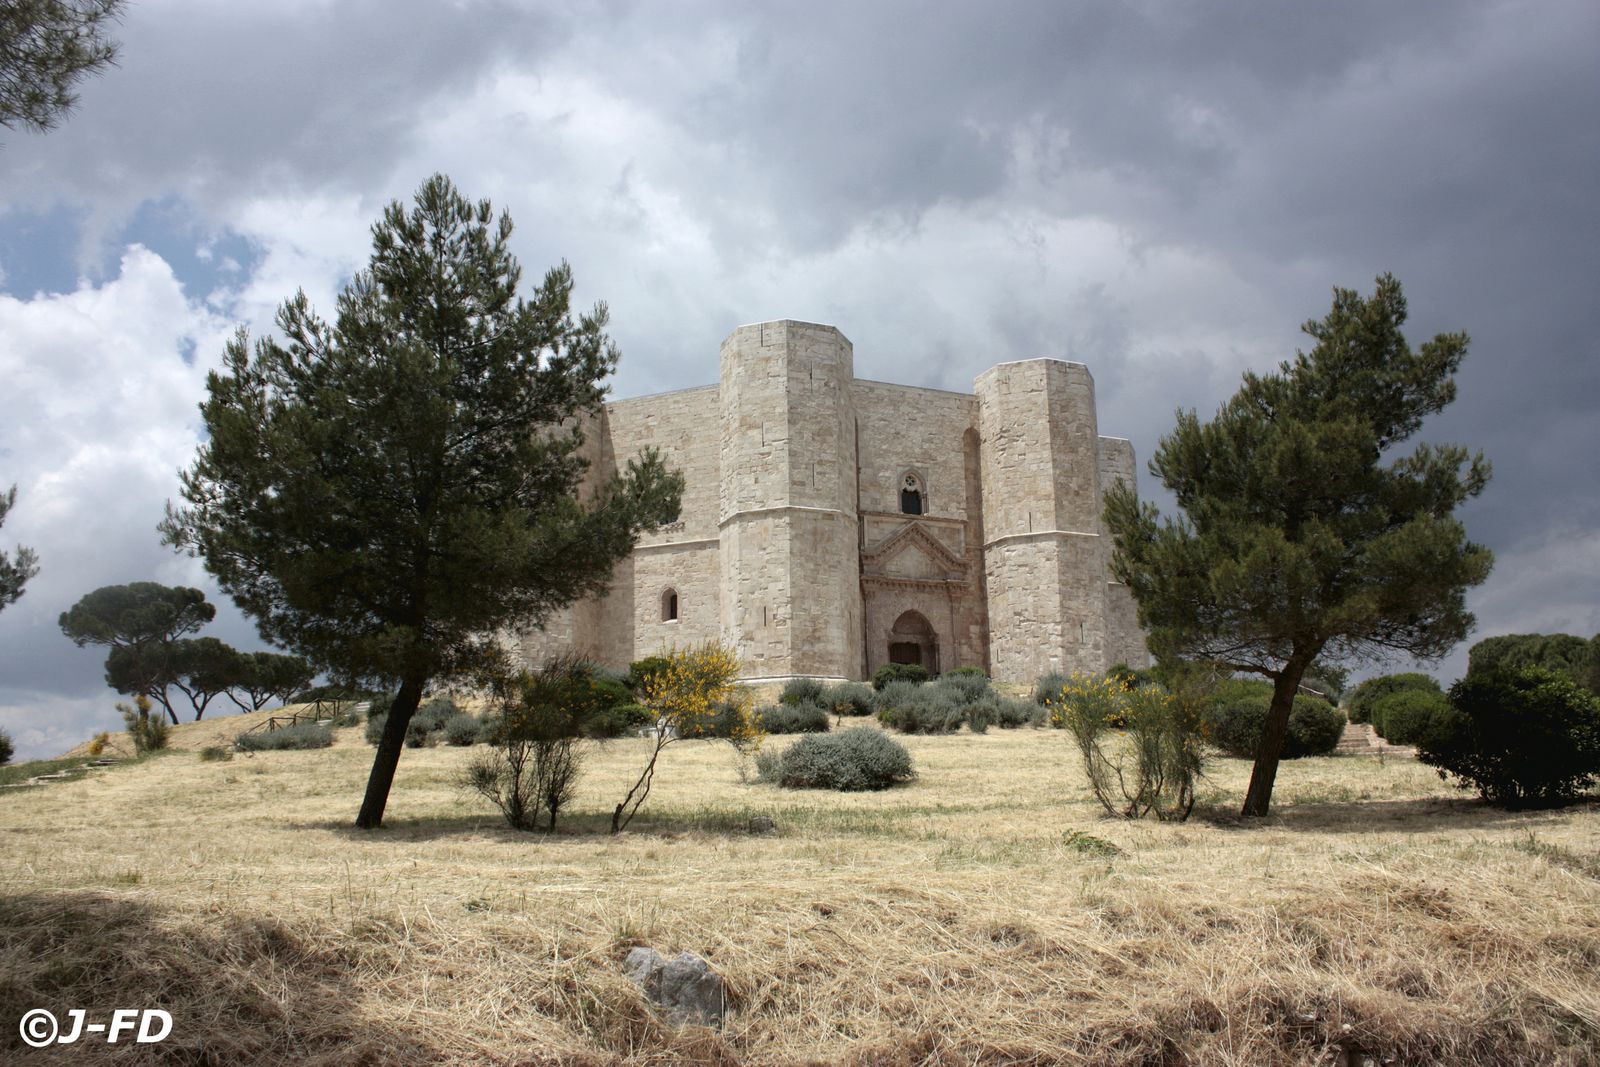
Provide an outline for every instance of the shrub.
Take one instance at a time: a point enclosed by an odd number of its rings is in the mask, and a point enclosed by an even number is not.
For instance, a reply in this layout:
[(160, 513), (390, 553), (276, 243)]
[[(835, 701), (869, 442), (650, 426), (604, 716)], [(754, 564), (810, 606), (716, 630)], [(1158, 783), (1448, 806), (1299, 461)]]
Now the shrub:
[(1031, 725), (1041, 725), (1045, 720), (1047, 713), (1043, 707), (1028, 701), (1005, 697), (992, 696), (990, 700), (994, 709), (993, 714), (993, 723), (1004, 729), (1013, 729)]
[[(1269, 683), (1258, 683), (1268, 689), (1266, 693), (1245, 691), (1241, 696), (1237, 688), (1206, 704), (1201, 714), (1207, 739), (1228, 755), (1240, 758), (1253, 758), (1260, 743), (1270, 708), (1271, 696)], [(1331, 753), (1337, 745), (1345, 723), (1344, 716), (1324, 699), (1302, 693), (1295, 697), (1288, 724), (1288, 733), (1282, 758), (1292, 759)]]
[(1437, 768), (1441, 777), (1454, 776), (1491, 804), (1511, 808), (1551, 805), (1570, 801), (1600, 778), (1600, 700), (1569, 679), (1546, 670), (1532, 668), (1463, 678), (1449, 690), (1449, 712), (1435, 718), (1418, 742), (1418, 759)]
[(442, 730), (431, 729), (432, 722), (417, 715), (408, 723), (404, 743), (406, 747), (411, 748), (432, 747), (438, 743)]
[(919, 683), (929, 680), (929, 672), (921, 666), (914, 664), (897, 664), (891, 663), (880, 667), (872, 676), (871, 683), (874, 690), (883, 691), (891, 682), (904, 681)]
[(975, 674), (952, 671), (943, 675), (935, 682), (935, 686), (957, 695), (963, 703), (972, 704), (991, 693), (989, 678), (979, 671)]
[(942, 734), (956, 732), (967, 719), (968, 707), (957, 690), (937, 685), (916, 684), (909, 682), (894, 682), (883, 688), (875, 702), (879, 722), (902, 733), (919, 734)]
[(824, 691), (821, 703), (836, 715), (843, 716), (863, 716), (872, 714), (874, 691), (869, 685), (857, 682), (842, 682), (829, 687)]
[(1380, 676), (1365, 680), (1350, 691), (1348, 716), (1351, 723), (1369, 723), (1374, 706), (1380, 699), (1393, 693), (1404, 691), (1424, 691), (1443, 694), (1438, 682), (1430, 676), (1422, 673), (1411, 672)]
[(1188, 818), (1195, 802), (1195, 785), (1202, 771), (1201, 698), (1185, 691), (1175, 695), (1153, 685), (1132, 690), (1114, 677), (1074, 676), (1067, 682), (1050, 714), (1074, 734), (1094, 796), (1110, 814), (1135, 819), (1152, 813), (1160, 820)]
[(452, 746), (464, 747), (476, 744), (480, 738), (480, 721), (471, 714), (462, 713), (452, 717), (444, 723), (443, 732), (446, 743)]
[(779, 700), (780, 705), (821, 704), (825, 688), (824, 682), (814, 678), (802, 677), (790, 679), (783, 687)]
[(240, 734), (235, 741), (236, 747), (244, 751), (303, 750), (329, 747), (333, 740), (332, 731), (323, 723), (302, 723), (270, 731), (262, 731)]
[(10, 761), (14, 753), (14, 745), (12, 740), (9, 735), (0, 729), (0, 765), (4, 765)]
[(815, 703), (804, 703), (796, 705), (781, 705), (757, 709), (756, 722), (759, 728), (770, 734), (823, 733), (831, 729), (827, 709)]
[(1036, 681), (1034, 689), (1034, 702), (1039, 705), (1048, 705), (1056, 701), (1067, 681), (1067, 677), (1060, 673), (1050, 673), (1041, 677)]
[(366, 716), (369, 721), (375, 718), (387, 715), (396, 694), (392, 693), (377, 693), (369, 699)]
[(958, 677), (979, 677), (988, 680), (988, 675), (984, 672), (982, 668), (974, 666), (956, 667), (940, 676), (943, 678)]
[(1389, 742), (1399, 745), (1415, 745), (1429, 730), (1435, 718), (1448, 713), (1450, 704), (1445, 694), (1421, 689), (1407, 689), (1387, 694), (1372, 706), (1370, 720), (1376, 733)]
[(666, 669), (670, 662), (666, 657), (652, 656), (631, 662), (624, 684), (635, 696), (639, 695), (650, 678)]
[(136, 696), (133, 706), (119, 702), (115, 706), (122, 716), (136, 753), (140, 755), (165, 748), (168, 740), (169, 727), (165, 719), (158, 714), (151, 714), (151, 701), (141, 693)]
[(653, 721), (653, 715), (644, 707), (635, 703), (626, 703), (596, 712), (583, 722), (583, 731), (586, 736), (598, 739), (612, 739), (633, 733)]
[(593, 707), (585, 702), (596, 691), (590, 665), (573, 657), (555, 657), (537, 671), (522, 671), (513, 690), (496, 711), (495, 744), (469, 761), (460, 778), (460, 786), (493, 802), (514, 829), (529, 829), (536, 823), (542, 810), (548, 817), (548, 828), (554, 830), (560, 810), (572, 799), (583, 761), (580, 737), (585, 715), (593, 718)]
[(206, 746), (199, 751), (199, 759), (203, 762), (227, 761), (233, 758), (233, 752), (220, 746)]
[[(102, 731), (94, 736), (91, 740), (88, 746), (87, 751), (89, 755), (97, 757), (103, 753), (110, 740), (110, 736), (108, 732)], [(0, 763), (4, 763), (4, 760), (0, 760)]]
[(365, 728), (365, 740), (370, 745), (376, 746), (380, 743), (387, 720), (387, 712), (369, 718)]
[(820, 788), (844, 791), (858, 791), (883, 789), (913, 777), (911, 756), (904, 746), (869, 726), (861, 726), (834, 734), (805, 736), (784, 751), (778, 764), (777, 779), (780, 785), (792, 788)]
[(754, 720), (738, 700), (724, 699), (712, 703), (706, 715), (683, 718), (680, 725), (675, 726), (680, 737), (687, 739), (707, 739), (730, 740), (738, 737), (754, 725)]

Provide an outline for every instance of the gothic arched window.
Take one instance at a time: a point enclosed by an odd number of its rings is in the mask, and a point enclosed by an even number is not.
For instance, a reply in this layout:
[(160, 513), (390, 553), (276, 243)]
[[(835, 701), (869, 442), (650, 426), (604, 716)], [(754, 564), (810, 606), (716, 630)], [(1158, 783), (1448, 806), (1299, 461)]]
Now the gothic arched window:
[(900, 509), (903, 514), (914, 515), (924, 515), (924, 496), (920, 479), (914, 474), (908, 473), (903, 477), (900, 493)]

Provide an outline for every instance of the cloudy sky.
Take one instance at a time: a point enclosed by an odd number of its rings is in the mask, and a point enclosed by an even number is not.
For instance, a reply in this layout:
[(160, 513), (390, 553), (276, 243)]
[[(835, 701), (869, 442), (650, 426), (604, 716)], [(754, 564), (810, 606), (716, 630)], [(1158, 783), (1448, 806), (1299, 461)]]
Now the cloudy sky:
[[(854, 342), (858, 376), (960, 390), (994, 362), (1050, 355), (1088, 363), (1098, 383), (1101, 433), (1131, 437), (1143, 462), (1180, 407), (1212, 412), (1248, 368), (1267, 369), (1302, 345), (1298, 324), (1326, 313), (1332, 285), (1365, 289), (1385, 270), (1406, 284), (1414, 343), (1447, 329), (1473, 335), (1456, 402), (1423, 436), (1482, 448), (1496, 468), (1489, 490), (1463, 511), (1471, 535), (1496, 551), (1495, 573), (1471, 598), (1479, 633), (1600, 631), (1600, 208), (1600, 9), (1590, 0), (1481, 3), (886, 3), (529, 3), (419, 0), (133, 0), (120, 29), (120, 66), (83, 85), (79, 110), (49, 135), (0, 130), (0, 482), (19, 488), (0, 546), (34, 546), (43, 571), (0, 617), (0, 723), (25, 755), (50, 755), (118, 721), (101, 678), (102, 650), (73, 648), (54, 620), (82, 594), (101, 585), (148, 579), (214, 588), (199, 566), (160, 545), (154, 528), (196, 446), (204, 374), (239, 323), (259, 333), (297, 287), (322, 308), (367, 255), (369, 223), (436, 170), (513, 214), (516, 250), (533, 280), (562, 257), (574, 265), (581, 301), (608, 300), (623, 361), (614, 389), (619, 397), (714, 382), (719, 341), (737, 324), (781, 317), (834, 323)], [(259, 648), (251, 626), (227, 605), (210, 633)], [(1433, 669), (1448, 680), (1464, 668), (1465, 648)]]

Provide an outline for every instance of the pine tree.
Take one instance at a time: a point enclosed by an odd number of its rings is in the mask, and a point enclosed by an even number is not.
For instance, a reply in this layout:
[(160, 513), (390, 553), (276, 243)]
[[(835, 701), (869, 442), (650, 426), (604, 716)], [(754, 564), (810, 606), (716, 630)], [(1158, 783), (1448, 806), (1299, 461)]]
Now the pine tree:
[(471, 204), (440, 174), (423, 183), (411, 208), (393, 202), (374, 226), (370, 264), (342, 291), (334, 325), (315, 316), (302, 292), (282, 305), (276, 320), (285, 340), (236, 338), (227, 348), (224, 371), (211, 373), (202, 410), (209, 438), (182, 482), (188, 508), (170, 510), (162, 531), (171, 543), (195, 552), (267, 638), (343, 678), (397, 686), (356, 825), (379, 826), (409, 722), (429, 681), (486, 676), (505, 669), (497, 632), (536, 624), (554, 609), (606, 589), (613, 564), (630, 553), (639, 532), (676, 516), (683, 480), (648, 451), (580, 503), (580, 415), (597, 412), (618, 353), (605, 334), (605, 305), (575, 319), (568, 312), (573, 275), (562, 263), (527, 300), (517, 295), (521, 269), (507, 248), (513, 224), (486, 201)]
[[(28, 580), (37, 574), (37, 556), (29, 547), (19, 546), (11, 554), (0, 549), (0, 610), (20, 598)], [(0, 526), (4, 523), (5, 518), (15, 501), (15, 486), (0, 495)]]
[(1294, 694), (1313, 662), (1371, 659), (1399, 652), (1420, 659), (1438, 658), (1466, 636), (1474, 622), (1464, 605), (1464, 590), (1485, 580), (1493, 561), (1490, 551), (1469, 541), (1453, 509), (1482, 491), (1490, 474), (1487, 462), (1459, 446), (1421, 444), (1399, 457), (1393, 451), (1456, 396), (1453, 376), (1468, 348), (1465, 333), (1440, 334), (1413, 353), (1401, 332), (1408, 311), (1398, 280), (1383, 274), (1371, 299), (1337, 288), (1329, 315), (1302, 328), (1317, 344), (1268, 375), (1245, 374), (1243, 386), (1208, 423), (1180, 410), (1175, 431), (1162, 439), (1149, 468), (1174, 494), (1183, 517), (1164, 520), (1121, 487), (1107, 495), (1106, 517), (1115, 541), (1114, 572), (1133, 592), (1153, 650), (1159, 657), (1205, 659), (1234, 671), (1260, 674), (1274, 682), (1272, 705), (1242, 811), (1249, 817), (1267, 814)]
[(0, 126), (28, 128), (40, 132), (49, 130), (77, 103), (73, 85), (85, 75), (95, 73), (114, 62), (118, 46), (106, 36), (107, 25), (117, 18), (125, 0), (6, 0), (0, 4)]

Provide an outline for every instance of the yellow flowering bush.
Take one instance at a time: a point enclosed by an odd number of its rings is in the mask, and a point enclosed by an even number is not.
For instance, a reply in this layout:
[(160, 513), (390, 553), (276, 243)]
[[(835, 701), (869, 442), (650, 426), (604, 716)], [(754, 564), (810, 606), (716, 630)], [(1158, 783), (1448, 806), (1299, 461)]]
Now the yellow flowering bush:
[(1046, 700), (1052, 725), (1070, 730), (1080, 750), (1093, 793), (1109, 813), (1129, 818), (1185, 819), (1193, 808), (1195, 784), (1202, 770), (1199, 704), (1156, 686), (1135, 687), (1125, 680), (1074, 674), (1064, 683), (1058, 695)]

